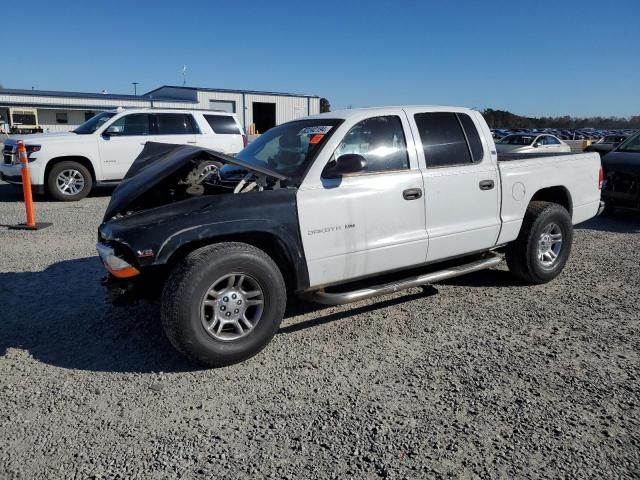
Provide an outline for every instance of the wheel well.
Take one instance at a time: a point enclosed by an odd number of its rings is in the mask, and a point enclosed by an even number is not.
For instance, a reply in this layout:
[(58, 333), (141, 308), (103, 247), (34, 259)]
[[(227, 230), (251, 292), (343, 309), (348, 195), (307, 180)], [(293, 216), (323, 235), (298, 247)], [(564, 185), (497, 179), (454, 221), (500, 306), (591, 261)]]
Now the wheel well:
[(45, 168), (45, 172), (44, 181), (45, 185), (47, 185), (49, 173), (54, 166), (59, 163), (65, 161), (73, 161), (78, 163), (82, 165), (88, 169), (92, 177), (93, 182), (95, 185), (96, 179), (95, 171), (91, 162), (88, 158), (80, 156), (65, 156), (63, 157), (57, 157), (50, 160), (47, 164)]
[(183, 259), (190, 253), (199, 248), (216, 243), (231, 242), (240, 242), (249, 244), (263, 251), (272, 258), (280, 270), (286, 285), (288, 291), (294, 291), (297, 287), (296, 271), (284, 245), (275, 235), (263, 232), (246, 233), (220, 236), (217, 237), (194, 241), (182, 246), (172, 253), (167, 262), (167, 266), (170, 271), (177, 262)]
[(555, 186), (542, 189), (536, 192), (531, 199), (531, 201), (544, 201), (558, 204), (566, 208), (571, 217), (573, 213), (572, 208), (572, 200), (570, 194), (566, 188), (562, 186)]

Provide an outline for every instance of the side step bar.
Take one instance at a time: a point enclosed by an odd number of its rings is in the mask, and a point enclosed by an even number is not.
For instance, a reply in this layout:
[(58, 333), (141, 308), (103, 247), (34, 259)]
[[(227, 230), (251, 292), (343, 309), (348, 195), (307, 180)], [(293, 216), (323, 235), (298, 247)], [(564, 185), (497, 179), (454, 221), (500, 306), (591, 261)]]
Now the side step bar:
[(308, 300), (318, 303), (328, 305), (339, 305), (367, 299), (377, 296), (393, 293), (406, 289), (433, 283), (496, 266), (503, 261), (503, 256), (493, 253), (485, 258), (469, 263), (405, 279), (399, 281), (348, 292), (336, 293), (327, 292), (324, 290), (319, 290), (305, 295)]

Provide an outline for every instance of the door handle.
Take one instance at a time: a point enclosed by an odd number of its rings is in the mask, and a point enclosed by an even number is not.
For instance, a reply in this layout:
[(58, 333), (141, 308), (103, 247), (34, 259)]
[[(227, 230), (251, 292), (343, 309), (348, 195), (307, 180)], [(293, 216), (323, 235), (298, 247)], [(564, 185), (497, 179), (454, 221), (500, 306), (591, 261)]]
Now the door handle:
[(495, 185), (493, 180), (484, 180), (479, 182), (479, 188), (482, 190), (490, 190), (494, 188), (494, 184)]
[(422, 190), (419, 188), (410, 188), (412, 189), (407, 189), (403, 191), (403, 198), (406, 200), (413, 200), (421, 198), (422, 194)]

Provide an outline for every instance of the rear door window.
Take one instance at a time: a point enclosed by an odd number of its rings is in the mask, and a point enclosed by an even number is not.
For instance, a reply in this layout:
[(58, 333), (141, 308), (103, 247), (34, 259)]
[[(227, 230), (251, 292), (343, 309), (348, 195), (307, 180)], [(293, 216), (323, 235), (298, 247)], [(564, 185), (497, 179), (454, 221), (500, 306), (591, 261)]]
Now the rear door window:
[(456, 114), (452, 112), (433, 112), (431, 113), (421, 113), (414, 115), (423, 147), (427, 168), (472, 164), (473, 160), (462, 126)]
[(335, 152), (335, 158), (345, 154), (359, 154), (367, 160), (367, 172), (376, 172), (409, 169), (409, 162), (405, 138), (400, 118), (396, 116), (382, 116), (366, 119), (356, 124), (349, 130)]
[(473, 162), (481, 162), (484, 155), (484, 151), (481, 139), (473, 121), (469, 115), (458, 113), (457, 115), (463, 127), (471, 152), (473, 158)]
[(240, 134), (242, 133), (235, 120), (234, 117), (226, 115), (204, 115), (206, 120), (216, 134)]
[(192, 135), (196, 132), (194, 126), (194, 121), (192, 115), (179, 113), (159, 113), (155, 115), (157, 126), (157, 135)]

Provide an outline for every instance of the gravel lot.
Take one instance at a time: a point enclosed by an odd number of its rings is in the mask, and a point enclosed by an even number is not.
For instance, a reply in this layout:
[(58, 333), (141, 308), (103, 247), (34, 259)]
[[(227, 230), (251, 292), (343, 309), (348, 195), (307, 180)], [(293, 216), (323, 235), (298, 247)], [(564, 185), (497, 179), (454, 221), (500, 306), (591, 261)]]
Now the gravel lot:
[[(104, 302), (99, 280), (104, 273), (94, 253), (95, 231), (109, 198), (108, 191), (75, 204), (37, 201), (37, 220), (53, 222), (53, 226), (38, 232), (0, 231), (0, 478), (507, 478), (520, 477), (631, 478), (640, 476), (640, 268), (640, 219), (636, 214), (597, 219), (580, 226), (576, 233), (573, 254), (562, 277), (547, 285), (534, 287), (520, 285), (503, 269), (482, 272), (437, 286), (437, 290), (413, 290), (350, 306), (325, 308), (292, 301), (279, 334), (262, 354), (243, 364), (216, 370), (199, 370), (175, 353), (161, 331), (156, 306), (115, 309)], [(0, 183), (0, 225), (23, 221), (23, 206), (10, 186)]]

